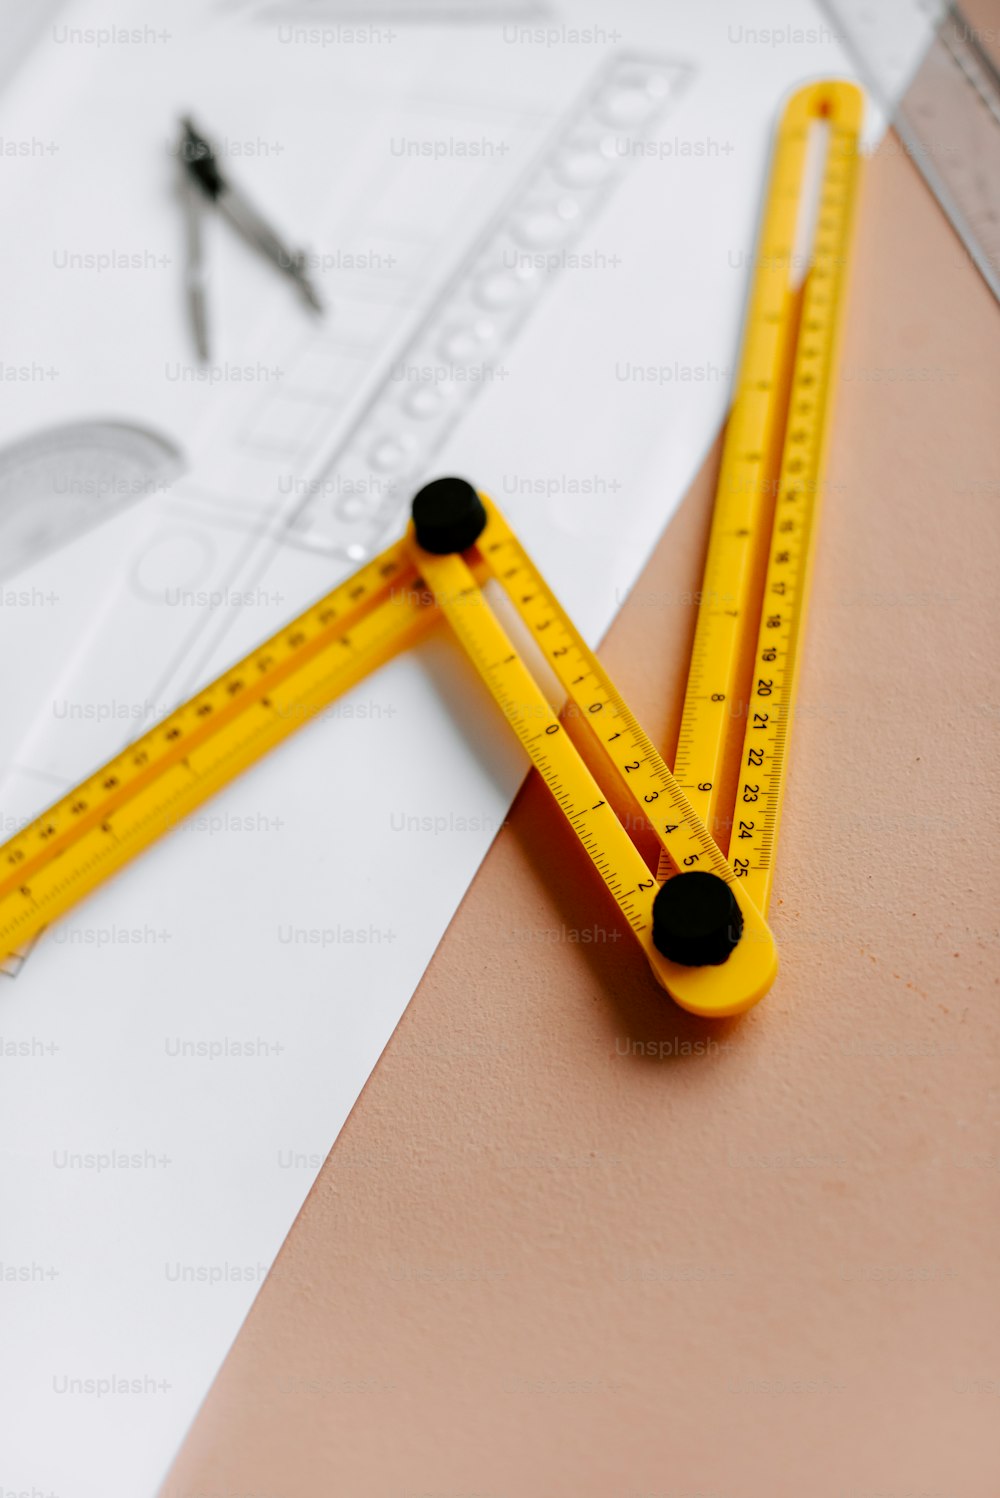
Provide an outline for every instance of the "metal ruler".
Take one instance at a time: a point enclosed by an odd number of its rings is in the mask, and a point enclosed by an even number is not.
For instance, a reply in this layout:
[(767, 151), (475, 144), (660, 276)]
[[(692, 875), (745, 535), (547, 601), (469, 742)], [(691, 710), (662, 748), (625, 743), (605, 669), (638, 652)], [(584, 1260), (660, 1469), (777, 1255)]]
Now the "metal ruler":
[(1000, 72), (984, 45), (988, 39), (957, 6), (933, 0), (824, 0), (825, 7), (855, 56), (862, 76), (888, 113), (895, 130), (995, 296), (1000, 300)]

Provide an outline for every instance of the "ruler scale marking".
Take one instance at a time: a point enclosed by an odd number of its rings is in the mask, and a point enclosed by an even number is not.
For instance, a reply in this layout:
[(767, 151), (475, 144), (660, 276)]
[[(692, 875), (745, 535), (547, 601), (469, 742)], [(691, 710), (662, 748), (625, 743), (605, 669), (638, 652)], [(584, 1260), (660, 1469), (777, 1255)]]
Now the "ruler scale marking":
[[(824, 83), (801, 89), (790, 101), (777, 133), (771, 197), (758, 243), (736, 399), (726, 438), (678, 744), (677, 763), (698, 768), (692, 802), (713, 829), (716, 821), (729, 718), (745, 652), (755, 640), (728, 851), (731, 864), (758, 908), (766, 912), (787, 757), (787, 745), (826, 440), (830, 426), (831, 382), (843, 302), (846, 257), (856, 191), (862, 99), (852, 84)], [(800, 277), (789, 245), (800, 242), (810, 130), (825, 130), (825, 149), (805, 273)], [(705, 606), (723, 595), (733, 608)]]
[[(803, 384), (813, 389), (812, 420), (797, 438), (794, 430), (784, 452), (778, 487), (775, 527), (770, 546), (745, 733), (741, 753), (736, 807), (763, 807), (763, 812), (740, 818), (739, 849), (729, 848), (733, 864), (758, 908), (767, 910), (773, 877), (773, 853), (780, 821), (805, 615), (821, 497), (823, 457), (829, 434), (835, 368), (846, 281), (846, 252), (851, 230), (859, 156), (856, 135), (842, 129), (832, 132), (830, 150), (837, 146), (843, 162), (844, 191), (838, 198), (839, 220), (829, 239), (814, 244), (814, 261), (804, 285), (803, 324), (815, 323), (816, 342), (799, 346), (790, 401), (794, 405)], [(774, 715), (774, 734), (757, 745), (754, 738)], [(772, 627), (779, 630), (782, 649), (770, 644)]]
[[(97, 883), (172, 827), (246, 767), (389, 657), (427, 631), (437, 612), (418, 598), (416, 573), (403, 543), (397, 543), (173, 712), (8, 841), (0, 853), (0, 944), (9, 955)], [(219, 697), (229, 698), (218, 713), (198, 719), (202, 708)], [(230, 698), (230, 687), (255, 674), (258, 679)], [(59, 861), (72, 854), (72, 872), (64, 878)], [(134, 807), (146, 797), (148, 814), (136, 819)], [(283, 692), (291, 688), (290, 711), (282, 710)], [(402, 596), (390, 599), (392, 588), (408, 584)], [(117, 836), (130, 814), (129, 835)], [(79, 850), (96, 842), (97, 848), (81, 857)], [(352, 645), (352, 632), (360, 636), (362, 649)]]

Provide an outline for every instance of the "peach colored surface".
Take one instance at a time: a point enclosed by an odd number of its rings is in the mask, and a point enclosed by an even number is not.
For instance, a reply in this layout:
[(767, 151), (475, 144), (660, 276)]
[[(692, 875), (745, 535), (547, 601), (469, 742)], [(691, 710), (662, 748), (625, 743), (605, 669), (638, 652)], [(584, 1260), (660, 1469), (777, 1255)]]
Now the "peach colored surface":
[[(667, 1002), (628, 938), (574, 944), (552, 933), (617, 931), (607, 898), (535, 781), (529, 781), (338, 1142), (205, 1405), (166, 1488), (171, 1497), (338, 1498), (632, 1498), (994, 1498), (1000, 1490), (1000, 1293), (998, 1289), (997, 838), (987, 812), (996, 779), (1000, 312), (893, 139), (871, 165), (863, 200), (837, 422), (772, 913), (784, 966), (772, 995), (743, 1021), (710, 1027)], [(717, 456), (715, 452), (616, 623), (602, 654), (651, 731), (672, 752), (694, 614), (682, 595), (698, 586)]]

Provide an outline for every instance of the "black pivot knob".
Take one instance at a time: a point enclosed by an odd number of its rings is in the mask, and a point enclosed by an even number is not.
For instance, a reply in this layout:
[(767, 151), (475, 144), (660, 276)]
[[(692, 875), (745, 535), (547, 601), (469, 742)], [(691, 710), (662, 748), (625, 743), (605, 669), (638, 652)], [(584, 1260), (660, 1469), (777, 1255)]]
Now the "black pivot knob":
[(692, 871), (678, 874), (666, 881), (657, 894), (653, 906), (653, 942), (659, 952), (670, 960), (688, 967), (719, 965), (726, 960), (739, 941), (743, 930), (743, 917), (733, 891), (725, 880), (713, 873)]
[(447, 476), (427, 484), (413, 497), (412, 512), (417, 542), (425, 550), (436, 555), (445, 555), (463, 551), (474, 545), (486, 526), (487, 514), (477, 491), (465, 479)]

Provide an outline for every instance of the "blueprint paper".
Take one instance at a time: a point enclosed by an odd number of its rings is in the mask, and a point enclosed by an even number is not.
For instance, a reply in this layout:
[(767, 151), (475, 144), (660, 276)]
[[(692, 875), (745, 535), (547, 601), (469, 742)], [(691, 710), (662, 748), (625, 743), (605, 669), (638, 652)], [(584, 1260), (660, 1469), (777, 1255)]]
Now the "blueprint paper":
[[(8, 765), (1, 809), (9, 830), (351, 569), (327, 542), (354, 523), (341, 476), (388, 487), (402, 429), (383, 429), (377, 398), (434, 308), (443, 307), (507, 204), (517, 206), (521, 270), (553, 253), (551, 205), (518, 193), (553, 147), (563, 174), (556, 215), (579, 198), (581, 102), (618, 55), (662, 77), (664, 93), (648, 133), (629, 134), (635, 91), (620, 82), (595, 102), (611, 142), (617, 181), (495, 362), (488, 351), (501, 311), (443, 328), (427, 378), (400, 368), (399, 400), (444, 384), (462, 412), (433, 451), (431, 472), (462, 472), (496, 497), (589, 640), (599, 640), (713, 441), (726, 409), (772, 128), (784, 93), (806, 78), (849, 70), (829, 25), (811, 5), (780, 0), (756, 7), (754, 29), (736, 1), (706, 8), (616, 5), (614, 26), (587, 6), (564, 7), (506, 36), (502, 17), (460, 27), (393, 23), (393, 41), (281, 42), (282, 7), (240, 16), (221, 6), (69, 5), (61, 20), (84, 35), (110, 23), (154, 28), (123, 68), (114, 44), (42, 40), (0, 107), (5, 138), (59, 142), (59, 152), (15, 161), (1, 198), (21, 227), (10, 248), (9, 363), (43, 373), (13, 384), (0, 410), (0, 440), (62, 420), (116, 416), (163, 430), (185, 452), (186, 475), (20, 573), (4, 622), (17, 715), (0, 746)], [(73, 1498), (132, 1498), (155, 1491), (312, 1182), (505, 815), (525, 767), (469, 667), (441, 634), (359, 686), (44, 936), (0, 991), (3, 1484)], [(219, 222), (208, 226), (216, 384), (195, 378), (180, 290), (180, 223), (166, 144), (181, 106), (248, 151), (229, 165), (288, 232), (326, 257), (317, 272), (336, 312), (320, 327)], [(74, 258), (118, 252), (140, 258), (112, 276)], [(469, 400), (457, 372), (483, 374)]]

